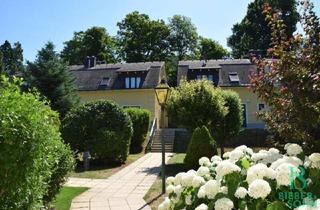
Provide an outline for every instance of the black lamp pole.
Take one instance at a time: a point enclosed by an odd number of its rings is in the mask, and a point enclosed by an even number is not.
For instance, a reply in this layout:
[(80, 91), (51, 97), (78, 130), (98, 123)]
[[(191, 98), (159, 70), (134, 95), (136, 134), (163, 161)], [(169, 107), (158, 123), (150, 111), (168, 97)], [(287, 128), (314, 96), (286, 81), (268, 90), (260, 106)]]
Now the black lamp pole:
[[(162, 192), (164, 195), (166, 191), (165, 176), (165, 142), (164, 142), (165, 140), (162, 134), (161, 136), (162, 153), (162, 173), (161, 171), (162, 177)], [(161, 124), (161, 128), (164, 128), (164, 106), (162, 103), (161, 108), (161, 117), (162, 119)]]

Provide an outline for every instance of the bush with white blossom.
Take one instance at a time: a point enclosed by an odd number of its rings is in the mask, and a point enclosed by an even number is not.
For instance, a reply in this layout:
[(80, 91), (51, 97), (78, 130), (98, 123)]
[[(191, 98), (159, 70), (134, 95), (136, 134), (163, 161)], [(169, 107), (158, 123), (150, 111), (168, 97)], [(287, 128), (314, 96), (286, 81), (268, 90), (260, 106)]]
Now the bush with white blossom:
[(307, 209), (313, 210), (320, 209), (320, 166), (320, 153), (314, 153), (309, 156), (305, 155), (301, 147), (297, 144), (287, 144), (285, 147), (286, 152), (282, 155), (278, 149), (272, 148), (254, 153), (252, 149), (245, 146), (240, 146), (231, 151), (224, 154), (223, 159), (217, 156), (209, 158), (203, 157), (199, 159), (199, 167), (197, 171), (193, 170), (186, 172), (179, 173), (174, 177), (167, 177), (167, 189), (168, 197), (158, 207), (159, 210), (183, 209), (188, 210), (230, 210), (234, 209), (247, 210), (255, 210), (259, 209), (276, 210), (294, 209), (298, 210)]

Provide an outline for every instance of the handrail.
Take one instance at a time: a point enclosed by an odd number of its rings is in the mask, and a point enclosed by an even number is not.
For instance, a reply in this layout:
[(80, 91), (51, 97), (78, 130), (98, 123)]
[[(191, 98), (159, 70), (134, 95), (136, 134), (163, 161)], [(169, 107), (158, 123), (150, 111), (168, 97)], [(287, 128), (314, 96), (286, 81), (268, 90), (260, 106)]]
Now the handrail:
[(157, 118), (154, 118), (152, 122), (152, 123), (149, 133), (148, 138), (148, 142), (146, 147), (145, 152), (146, 153), (151, 150), (153, 143), (153, 141), (155, 133), (157, 126)]

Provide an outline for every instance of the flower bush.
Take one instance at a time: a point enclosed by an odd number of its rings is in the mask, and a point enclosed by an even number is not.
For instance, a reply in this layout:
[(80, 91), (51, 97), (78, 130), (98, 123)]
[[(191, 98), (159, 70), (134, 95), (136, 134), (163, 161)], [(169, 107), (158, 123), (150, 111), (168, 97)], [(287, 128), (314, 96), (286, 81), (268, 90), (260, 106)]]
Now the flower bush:
[(320, 153), (314, 153), (307, 157), (300, 146), (296, 144), (288, 144), (284, 147), (286, 152), (283, 155), (278, 149), (272, 148), (268, 150), (261, 150), (256, 153), (250, 148), (246, 146), (239, 146), (232, 151), (224, 154), (222, 159), (218, 156), (214, 156), (210, 159), (206, 157), (199, 158), (199, 167), (197, 171), (193, 170), (186, 172), (179, 173), (174, 177), (168, 177), (166, 181), (168, 197), (158, 207), (159, 210), (179, 209), (211, 210), (209, 209), (222, 210), (229, 210), (233, 209), (248, 210), (255, 210), (259, 209), (276, 210), (294, 209), (298, 210), (305, 209), (311, 210), (320, 209), (320, 185), (319, 181), (320, 175)]

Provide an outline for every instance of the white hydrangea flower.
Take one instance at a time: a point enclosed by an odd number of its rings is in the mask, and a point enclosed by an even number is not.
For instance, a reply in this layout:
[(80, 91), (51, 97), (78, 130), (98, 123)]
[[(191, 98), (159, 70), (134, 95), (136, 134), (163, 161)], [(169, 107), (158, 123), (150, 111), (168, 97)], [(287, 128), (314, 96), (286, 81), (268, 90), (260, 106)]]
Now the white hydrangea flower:
[(258, 180), (254, 180), (250, 185), (249, 183), (248, 194), (249, 196), (255, 199), (261, 198), (263, 199), (267, 197), (270, 193), (271, 192), (271, 188), (268, 182), (264, 180), (260, 179), (256, 179)]
[(166, 191), (166, 192), (170, 194), (170, 193), (174, 192), (174, 186), (170, 184), (170, 185), (167, 186)]
[(169, 210), (170, 208), (171, 202), (169, 198), (167, 196), (164, 201), (159, 205), (158, 210)]
[(176, 196), (178, 197), (172, 197), (171, 199), (172, 203), (176, 204), (179, 203), (180, 199), (180, 196)]
[(291, 156), (295, 156), (303, 152), (303, 151), (302, 147), (297, 144), (288, 144), (286, 148), (285, 148), (287, 152), (287, 154)]
[(254, 180), (258, 179), (262, 179), (265, 177), (270, 179), (274, 179), (276, 174), (275, 174), (276, 172), (272, 169), (267, 167), (267, 165), (260, 163), (257, 164), (252, 166), (247, 170), (247, 175), (246, 180), (249, 184), (253, 182)]
[(314, 153), (312, 154), (308, 157), (311, 162), (311, 167), (314, 168), (318, 168), (319, 170), (320, 166), (320, 153)]
[(195, 177), (197, 172), (193, 170), (188, 171), (187, 173), (183, 174), (182, 178), (181, 179), (181, 184), (183, 187), (187, 187), (192, 186), (192, 182), (194, 177)]
[(270, 148), (268, 151), (269, 153), (274, 154), (280, 154), (280, 151), (278, 149), (274, 148)]
[(196, 210), (208, 210), (208, 206), (206, 204), (203, 204), (199, 205), (199, 206), (194, 209)]
[(222, 161), (218, 164), (216, 168), (216, 172), (218, 177), (221, 178), (224, 176), (233, 172), (240, 172), (241, 170), (241, 168), (235, 164), (233, 163), (228, 160), (224, 160)]
[(225, 159), (229, 158), (230, 154), (230, 152), (225, 152), (223, 155), (224, 160)]
[(286, 163), (292, 164), (293, 166), (297, 167), (301, 165), (303, 165), (303, 164), (302, 160), (298, 158), (293, 156), (289, 157), (287, 156), (283, 156), (283, 157), (275, 161), (271, 164), (270, 168), (274, 169), (274, 170), (280, 166), (281, 164)]
[(240, 187), (238, 188), (237, 189), (234, 195), (236, 195), (234, 196), (240, 199), (246, 198), (244, 197), (247, 195), (247, 191), (246, 188), (242, 187)]
[(210, 174), (210, 169), (208, 167), (202, 166), (198, 168), (197, 173), (198, 176), (202, 176), (202, 177), (207, 175)]
[(169, 185), (173, 185), (174, 183), (175, 178), (171, 176), (169, 176), (166, 180), (166, 184)]
[(174, 186), (174, 193), (179, 197), (181, 194), (183, 190), (182, 186), (180, 185), (176, 185), (178, 186)]
[(202, 166), (210, 166), (211, 162), (210, 162), (209, 158), (205, 157), (203, 157), (199, 159), (199, 165)]
[(219, 192), (224, 194), (228, 194), (228, 187), (224, 186), (222, 186), (219, 191)]
[[(280, 186), (289, 186), (291, 181), (291, 167), (293, 171), (294, 170), (300, 170), (293, 165), (289, 163), (282, 163), (281, 165), (277, 167), (275, 171), (276, 171), (276, 177), (277, 185)], [(296, 173), (293, 173), (294, 177)]]
[(185, 173), (183, 172), (181, 172), (177, 174), (174, 179), (174, 185), (180, 185), (181, 184), (182, 178), (183, 177)]
[(245, 156), (245, 154), (242, 150), (238, 149), (238, 150), (236, 149), (232, 151), (231, 151), (229, 155), (229, 159), (235, 162), (236, 162), (241, 159), (241, 158)]
[(228, 198), (222, 198), (218, 199), (215, 203), (215, 210), (229, 210), (233, 209), (234, 205), (232, 201), (233, 200), (231, 200)]
[(205, 191), (205, 195), (210, 199), (214, 199), (214, 197), (215, 197), (218, 192), (219, 194), (220, 186), (220, 182), (219, 182), (215, 180), (210, 180), (203, 186)]
[(319, 210), (319, 208), (308, 205), (302, 205), (298, 207), (293, 210)]
[(211, 160), (213, 166), (217, 165), (218, 163), (222, 161), (221, 157), (216, 155), (212, 157)]
[(201, 186), (198, 192), (197, 197), (200, 198), (205, 198), (206, 195), (205, 188), (204, 186)]
[(192, 196), (191, 195), (187, 195), (185, 199), (185, 203), (188, 205), (192, 205)]
[(193, 180), (192, 181), (192, 186), (195, 188), (199, 187), (205, 183), (205, 181), (203, 177), (199, 176), (194, 176)]

